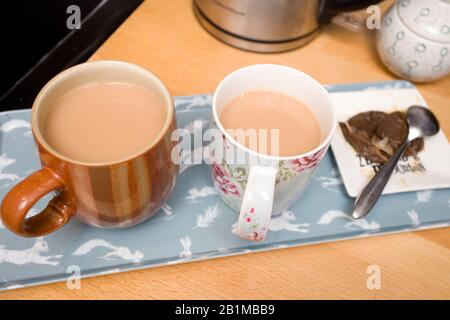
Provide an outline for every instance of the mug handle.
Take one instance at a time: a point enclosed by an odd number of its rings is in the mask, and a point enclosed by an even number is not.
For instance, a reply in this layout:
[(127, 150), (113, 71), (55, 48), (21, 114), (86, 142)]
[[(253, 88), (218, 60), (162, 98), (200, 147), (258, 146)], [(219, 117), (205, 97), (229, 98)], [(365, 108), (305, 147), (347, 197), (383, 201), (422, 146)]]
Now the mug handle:
[(241, 208), (236, 230), (236, 234), (240, 237), (248, 240), (257, 241), (263, 241), (268, 231), (271, 217), (273, 204), (275, 184), (278, 169), (273, 166), (257, 165), (252, 165), (250, 169), (244, 194)]
[(48, 167), (44, 167), (23, 180), (7, 193), (3, 200), (0, 211), (1, 217), (5, 226), (18, 235), (26, 237), (36, 237), (45, 235), (58, 229), (67, 223), (76, 210), (69, 204), (63, 202), (61, 195), (57, 195), (50, 201), (45, 209), (38, 214), (26, 219), (26, 215), (33, 206), (38, 201), (47, 194), (53, 191), (63, 190), (66, 187), (64, 181), (52, 170)]

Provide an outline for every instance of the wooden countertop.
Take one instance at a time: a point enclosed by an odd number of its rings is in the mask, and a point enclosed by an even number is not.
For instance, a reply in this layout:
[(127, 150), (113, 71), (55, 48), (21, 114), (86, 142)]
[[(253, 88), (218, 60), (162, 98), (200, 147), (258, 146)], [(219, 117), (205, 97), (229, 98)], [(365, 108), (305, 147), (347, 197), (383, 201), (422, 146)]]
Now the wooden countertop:
[[(103, 276), (82, 280), (80, 290), (68, 290), (65, 283), (59, 283), (9, 291), (0, 294), (0, 299), (28, 298), (47, 299), (102, 298), (196, 299), (235, 298), (293, 299), (312, 298), (376, 299), (383, 298), (450, 298), (450, 228), (438, 229), (301, 247), (218, 259)], [(275, 63), (293, 66), (311, 75), (323, 83), (341, 83), (389, 80), (394, 78), (379, 61), (374, 45), (373, 36), (370, 32), (353, 33), (336, 26), (329, 26), (311, 43), (301, 49), (279, 54), (260, 54), (242, 51), (223, 44), (204, 31), (194, 18), (190, 0), (172, 0), (168, 1), (145, 1), (90, 59), (92, 60), (111, 59), (124, 60), (141, 65), (155, 72), (167, 84), (173, 96), (212, 92), (222, 78), (235, 69), (249, 64), (262, 63)], [(446, 136), (450, 137), (450, 76), (442, 81), (417, 86), (439, 119)], [(368, 265), (379, 265), (381, 272), (381, 289), (368, 290), (366, 285)]]

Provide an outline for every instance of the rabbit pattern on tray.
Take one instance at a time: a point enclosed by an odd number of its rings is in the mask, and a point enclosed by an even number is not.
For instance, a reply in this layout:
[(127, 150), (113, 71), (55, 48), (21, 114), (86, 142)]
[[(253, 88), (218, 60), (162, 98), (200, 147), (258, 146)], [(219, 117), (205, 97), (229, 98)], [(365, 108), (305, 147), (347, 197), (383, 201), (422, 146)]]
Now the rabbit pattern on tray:
[[(123, 229), (96, 229), (73, 220), (61, 230), (51, 235), (35, 239), (20, 238), (0, 225), (0, 289), (11, 289), (53, 281), (67, 279), (67, 266), (76, 265), (80, 267), (82, 276), (102, 275), (146, 267), (151, 267), (230, 255), (241, 254), (355, 237), (381, 234), (386, 231), (414, 230), (448, 225), (450, 221), (450, 191), (446, 190), (399, 194), (395, 199), (395, 212), (390, 198), (382, 199), (373, 213), (365, 219), (354, 221), (347, 215), (352, 201), (345, 193), (340, 175), (330, 151), (328, 151), (310, 186), (299, 202), (287, 211), (271, 219), (270, 232), (265, 242), (255, 243), (246, 241), (235, 236), (232, 227), (237, 220), (237, 214), (218, 199), (208, 167), (203, 164), (187, 166), (179, 175), (173, 195), (152, 219), (134, 227)], [(39, 169), (39, 163), (30, 131), (29, 121), (30, 115), (29, 110), (0, 114), (0, 194), (2, 198), (12, 185), (31, 172)], [(197, 118), (203, 121), (211, 116), (211, 95), (197, 95), (199, 96), (174, 98), (179, 127), (190, 127)], [(346, 85), (329, 87), (329, 90), (363, 90), (368, 87), (391, 86), (401, 90), (411, 85), (404, 82), (385, 82), (353, 86)], [(37, 212), (46, 204), (42, 204), (33, 209)]]

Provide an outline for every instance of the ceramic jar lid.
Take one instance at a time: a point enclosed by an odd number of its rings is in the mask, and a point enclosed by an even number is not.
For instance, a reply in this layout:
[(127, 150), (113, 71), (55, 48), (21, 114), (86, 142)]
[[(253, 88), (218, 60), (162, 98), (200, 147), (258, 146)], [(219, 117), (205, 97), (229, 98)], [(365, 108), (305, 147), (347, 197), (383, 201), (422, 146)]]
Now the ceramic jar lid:
[(437, 41), (443, 43), (450, 43), (450, 0), (429, 0), (425, 1), (421, 0), (400, 0), (397, 5), (399, 17), (406, 26), (417, 34), (432, 41)]

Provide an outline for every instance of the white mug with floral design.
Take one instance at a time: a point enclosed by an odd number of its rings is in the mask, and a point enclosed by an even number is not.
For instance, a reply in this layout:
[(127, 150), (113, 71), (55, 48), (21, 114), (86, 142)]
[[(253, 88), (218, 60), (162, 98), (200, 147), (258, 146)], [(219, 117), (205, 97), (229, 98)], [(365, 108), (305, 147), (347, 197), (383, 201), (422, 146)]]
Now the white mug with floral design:
[[(290, 67), (271, 64), (261, 64), (248, 66), (237, 70), (228, 75), (218, 86), (213, 96), (213, 120), (223, 135), (223, 139), (226, 146), (224, 154), (219, 157), (211, 154), (210, 161), (214, 184), (222, 200), (229, 206), (240, 214), (236, 229), (236, 234), (243, 238), (256, 241), (260, 241), (264, 239), (269, 228), (270, 218), (285, 211), (296, 202), (305, 190), (327, 150), (337, 125), (337, 118), (328, 93), (320, 83), (305, 73)], [(247, 91), (265, 91), (278, 92), (300, 100), (313, 111), (320, 124), (322, 135), (321, 144), (307, 153), (286, 157), (277, 157), (258, 153), (245, 147), (234, 140), (222, 125), (219, 118), (222, 108), (234, 98)], [(249, 158), (258, 160), (245, 163), (231, 163), (225, 153), (236, 151), (244, 152)]]

